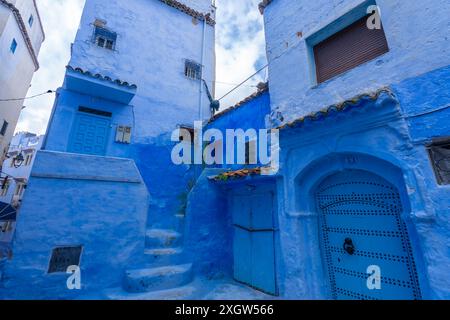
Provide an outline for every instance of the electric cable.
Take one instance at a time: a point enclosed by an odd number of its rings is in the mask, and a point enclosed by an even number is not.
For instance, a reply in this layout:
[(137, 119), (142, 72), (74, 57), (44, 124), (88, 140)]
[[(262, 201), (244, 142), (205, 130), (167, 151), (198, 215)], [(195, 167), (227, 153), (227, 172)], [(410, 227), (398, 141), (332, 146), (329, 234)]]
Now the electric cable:
[(42, 96), (48, 94), (55, 93), (55, 91), (53, 90), (48, 90), (48, 91), (28, 97), (20, 98), (4, 99), (0, 99), (0, 102), (4, 102), (19, 101), (27, 100)]

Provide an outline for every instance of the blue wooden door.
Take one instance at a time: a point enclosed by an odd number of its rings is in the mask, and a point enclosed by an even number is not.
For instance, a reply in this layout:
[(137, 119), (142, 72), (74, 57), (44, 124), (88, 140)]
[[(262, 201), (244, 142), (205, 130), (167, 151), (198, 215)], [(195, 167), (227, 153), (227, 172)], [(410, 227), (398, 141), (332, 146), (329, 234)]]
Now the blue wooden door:
[(277, 294), (275, 262), (275, 250), (274, 241), (275, 237), (274, 216), (274, 197), (272, 193), (261, 193), (259, 194), (247, 194), (234, 196), (232, 202), (233, 220), (235, 228), (234, 237), (234, 276), (236, 280), (257, 289), (273, 295)]
[[(405, 299), (420, 299), (421, 295), (414, 260), (406, 226), (402, 220), (403, 205), (397, 188), (380, 177), (365, 171), (353, 170), (347, 170), (329, 177), (319, 186), (316, 196), (317, 207), (320, 213), (321, 227), (321, 243), (333, 299), (386, 299), (390, 300)], [(370, 265), (379, 267), (381, 277), (379, 282), (380, 287), (374, 287), (373, 274), (368, 273)]]
[(69, 144), (69, 152), (75, 153), (97, 155), (105, 155), (109, 135), (111, 126), (111, 123), (109, 118), (92, 115), (81, 112), (77, 114), (72, 131), (71, 140)]

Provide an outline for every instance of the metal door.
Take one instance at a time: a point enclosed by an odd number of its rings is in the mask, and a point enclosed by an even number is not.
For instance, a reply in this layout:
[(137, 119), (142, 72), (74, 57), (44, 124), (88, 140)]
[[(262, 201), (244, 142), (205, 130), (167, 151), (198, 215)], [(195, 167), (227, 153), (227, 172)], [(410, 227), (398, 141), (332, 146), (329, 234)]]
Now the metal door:
[(75, 153), (97, 155), (105, 155), (109, 133), (110, 133), (111, 123), (109, 118), (86, 114), (81, 112), (77, 114), (74, 125), (70, 143), (69, 144), (69, 152)]
[(270, 294), (276, 295), (277, 291), (275, 271), (275, 252), (274, 239), (275, 235), (274, 218), (274, 197), (272, 193), (263, 193), (259, 194), (237, 195), (233, 197), (232, 205), (234, 227), (234, 276), (236, 280), (257, 289)]
[[(366, 171), (352, 170), (347, 170), (328, 177), (320, 186), (316, 194), (316, 200), (321, 222), (321, 242), (332, 293), (333, 299), (386, 299), (390, 300), (405, 299), (420, 299), (421, 297), (415, 265), (406, 227), (401, 218), (403, 208), (399, 192), (397, 188), (382, 178)], [(378, 267), (381, 277), (374, 278), (373, 266)], [(376, 283), (380, 285), (374, 287)]]

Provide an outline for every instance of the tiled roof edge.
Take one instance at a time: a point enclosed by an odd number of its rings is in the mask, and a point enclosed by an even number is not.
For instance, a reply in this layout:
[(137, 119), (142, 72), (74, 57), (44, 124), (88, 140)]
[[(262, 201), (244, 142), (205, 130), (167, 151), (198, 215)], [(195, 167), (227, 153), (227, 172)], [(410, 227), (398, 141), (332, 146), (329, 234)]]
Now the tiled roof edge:
[(318, 120), (326, 117), (333, 113), (338, 112), (342, 112), (352, 107), (358, 106), (362, 100), (366, 99), (374, 101), (378, 99), (382, 94), (388, 94), (391, 98), (396, 99), (394, 94), (390, 88), (386, 87), (378, 90), (372, 93), (366, 93), (358, 95), (351, 99), (341, 102), (342, 103), (332, 105), (325, 108), (302, 117), (278, 127), (277, 129), (282, 130), (297, 127), (303, 123), (310, 120)]
[(191, 16), (202, 21), (206, 21), (206, 23), (214, 27), (216, 23), (214, 19), (212, 19), (210, 13), (205, 14), (195, 10), (184, 4), (176, 0), (158, 0), (170, 6)]
[(210, 119), (208, 123), (211, 123), (225, 115), (239, 108), (245, 104), (259, 97), (263, 94), (269, 91), (269, 85), (267, 81), (266, 83), (262, 83), (260, 84), (261, 88), (257, 91), (251, 95), (234, 105), (216, 114)]
[(132, 89), (137, 89), (137, 85), (133, 84), (129, 84), (128, 82), (117, 79), (115, 80), (107, 76), (104, 76), (98, 73), (95, 74), (90, 72), (86, 70), (86, 71), (81, 68), (77, 67), (73, 67), (69, 65), (65, 67), (67, 68), (66, 69), (70, 71), (77, 72), (83, 75), (89, 76), (93, 78), (95, 78), (117, 84), (117, 85), (125, 87)]

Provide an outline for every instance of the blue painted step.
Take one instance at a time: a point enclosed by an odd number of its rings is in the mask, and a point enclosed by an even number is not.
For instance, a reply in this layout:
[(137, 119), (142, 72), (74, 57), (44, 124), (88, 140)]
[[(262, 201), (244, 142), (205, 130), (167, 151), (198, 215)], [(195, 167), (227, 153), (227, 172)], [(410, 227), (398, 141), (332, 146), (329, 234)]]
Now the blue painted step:
[(154, 268), (133, 270), (126, 272), (124, 283), (124, 289), (131, 293), (137, 293), (150, 292), (170, 289), (183, 286), (191, 282), (193, 278), (192, 264), (186, 264), (184, 265), (178, 265)]
[(157, 249), (146, 249), (144, 253), (146, 257), (147, 262), (153, 266), (159, 266), (175, 264), (181, 263), (183, 256), (183, 250), (180, 248), (161, 248)]
[(180, 245), (181, 239), (181, 234), (172, 230), (152, 229), (147, 231), (146, 236), (146, 248), (162, 248), (175, 247)]

